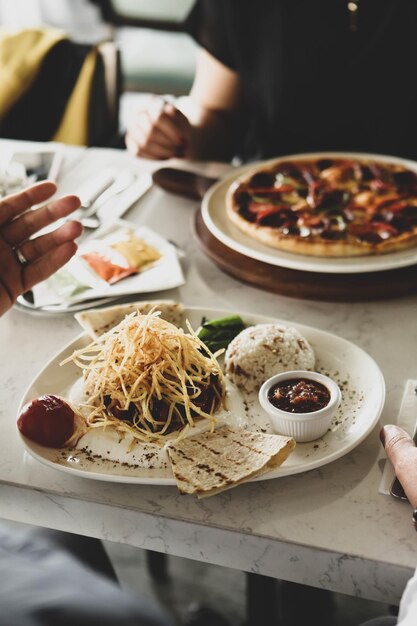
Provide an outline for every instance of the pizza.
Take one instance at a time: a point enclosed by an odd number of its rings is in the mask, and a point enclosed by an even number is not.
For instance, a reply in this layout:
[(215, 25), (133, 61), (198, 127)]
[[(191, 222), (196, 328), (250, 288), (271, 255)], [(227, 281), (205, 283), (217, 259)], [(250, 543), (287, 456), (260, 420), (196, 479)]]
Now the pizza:
[(417, 246), (417, 172), (400, 164), (367, 159), (309, 157), (280, 160), (255, 168), (231, 185), (226, 195), (226, 208), (229, 219), (243, 232), (265, 244), (285, 251), (313, 256), (344, 257), (389, 253)]

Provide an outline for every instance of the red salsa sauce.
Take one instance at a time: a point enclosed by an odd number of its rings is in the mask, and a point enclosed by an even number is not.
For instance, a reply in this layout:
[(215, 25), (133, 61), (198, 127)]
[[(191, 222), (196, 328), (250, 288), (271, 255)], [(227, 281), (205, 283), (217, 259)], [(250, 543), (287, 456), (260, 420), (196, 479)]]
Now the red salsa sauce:
[(314, 380), (301, 378), (299, 379), (290, 379), (282, 381), (271, 387), (268, 393), (268, 399), (272, 405), (281, 410), (291, 413), (305, 413), (318, 411), (328, 405), (330, 398), (330, 392), (326, 386)]

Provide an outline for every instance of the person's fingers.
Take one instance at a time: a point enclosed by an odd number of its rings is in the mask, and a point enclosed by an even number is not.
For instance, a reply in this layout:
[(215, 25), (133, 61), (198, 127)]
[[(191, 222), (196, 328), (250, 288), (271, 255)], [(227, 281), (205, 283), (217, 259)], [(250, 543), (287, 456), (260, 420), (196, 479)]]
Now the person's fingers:
[(189, 122), (182, 112), (177, 109), (171, 104), (164, 104), (164, 106), (158, 110), (150, 112), (150, 118), (154, 128), (158, 129), (171, 140), (171, 142), (178, 146), (182, 144), (187, 138), (187, 133), (189, 125)]
[(129, 133), (137, 144), (140, 150), (145, 150), (154, 144), (158, 145), (159, 147), (168, 149), (173, 152), (176, 148), (177, 144), (173, 143), (171, 139), (167, 136), (158, 128), (154, 128), (149, 131), (140, 124), (135, 124), (130, 129)]
[(47, 278), (69, 261), (78, 248), (73, 240), (81, 234), (82, 228), (78, 222), (68, 222), (53, 232), (26, 242), (19, 248), (28, 262), (22, 265), (19, 261), (15, 250), (7, 245), (1, 245), (1, 237), (0, 241), (0, 316), (13, 305), (18, 296), (39, 282)]
[(9, 309), (13, 304), (18, 296), (23, 292), (22, 281), (22, 267), (18, 261), (15, 253), (9, 246), (1, 245), (1, 236), (0, 239), (0, 315)]
[(12, 246), (16, 246), (41, 229), (70, 214), (80, 206), (80, 199), (76, 196), (66, 196), (50, 204), (33, 211), (28, 211), (23, 215), (14, 219), (14, 220), (3, 227), (2, 232), (3, 238)]
[(413, 507), (417, 508), (417, 449), (411, 437), (400, 427), (393, 425), (387, 425), (381, 430), (380, 437), (385, 449), (387, 456), (393, 465), (396, 475), (401, 483), (408, 498)]
[(23, 266), (23, 287), (25, 292), (36, 284), (48, 278), (70, 260), (77, 250), (77, 244), (73, 241), (68, 241), (56, 247), (47, 254), (41, 257), (33, 262)]
[(50, 198), (56, 191), (56, 185), (51, 181), (45, 181), (34, 185), (23, 191), (7, 196), (0, 201), (0, 226), (8, 222), (34, 205), (44, 202)]
[(165, 160), (171, 158), (175, 155), (175, 149), (163, 147), (155, 143), (153, 143), (145, 149), (141, 149), (139, 156), (150, 159), (161, 160)]
[(43, 256), (55, 248), (66, 242), (71, 241), (79, 237), (82, 233), (82, 226), (79, 222), (71, 221), (64, 224), (52, 232), (25, 242), (18, 247), (28, 262), (32, 262), (37, 259)]
[(8, 293), (3, 287), (0, 280), (0, 316), (1, 316), (9, 310), (13, 304)]
[(146, 158), (163, 159), (183, 155), (187, 147), (190, 130), (189, 120), (177, 109), (172, 104), (166, 103), (162, 98), (156, 98), (150, 106), (138, 113), (136, 119), (130, 127), (125, 139), (128, 150), (134, 155)]
[(171, 151), (175, 151), (178, 147), (182, 145), (182, 141), (176, 141), (166, 134), (164, 132), (162, 128), (155, 127), (152, 131), (151, 139), (151, 143), (157, 145), (161, 147), (170, 149)]
[(138, 156), (137, 152), (138, 148), (137, 143), (133, 137), (130, 131), (125, 134), (125, 139), (124, 137), (126, 147), (128, 151), (129, 152), (134, 156)]
[(388, 457), (394, 466), (394, 467), (401, 462), (404, 457), (404, 454), (407, 454), (411, 451), (417, 454), (417, 449), (411, 437), (401, 427), (394, 425), (387, 425), (381, 429), (380, 437)]
[(145, 158), (162, 160), (170, 158), (176, 155), (176, 146), (166, 147), (160, 145), (155, 142), (150, 142), (146, 140), (138, 139), (138, 135), (135, 139), (131, 134), (127, 134), (125, 140), (127, 148), (134, 156)]

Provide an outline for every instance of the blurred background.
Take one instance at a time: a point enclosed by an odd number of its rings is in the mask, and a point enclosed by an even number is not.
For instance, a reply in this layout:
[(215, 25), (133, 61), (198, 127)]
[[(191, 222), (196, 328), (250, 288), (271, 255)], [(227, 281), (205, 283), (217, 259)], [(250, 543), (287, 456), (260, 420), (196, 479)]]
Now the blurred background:
[[(195, 0), (78, 0), (0, 0), (0, 45), (10, 51), (10, 37), (15, 36), (13, 44), (17, 50), (22, 41), (15, 38), (24, 30), (41, 31), (46, 36), (59, 30), (69, 41), (56, 43), (46, 50), (45, 46), (30, 77), (22, 77), (21, 93), (10, 108), (7, 92), (0, 94), (0, 136), (15, 139), (46, 140), (57, 139), (67, 143), (85, 143), (89, 145), (117, 145), (132, 113), (150, 93), (183, 96), (189, 92), (195, 69), (196, 44), (184, 31), (184, 21)], [(88, 121), (88, 136), (85, 142), (69, 135), (55, 137), (70, 95), (74, 90), (83, 67), (80, 57), (86, 58), (90, 50), (95, 48), (99, 51), (95, 69), (83, 89), (90, 92), (90, 109), (95, 111)], [(16, 72), (16, 61), (6, 57), (10, 65), (6, 68), (3, 53), (1, 73), (10, 69), (11, 64)], [(26, 48), (25, 58), (40, 46), (32, 40), (32, 45)], [(44, 114), (50, 121), (52, 115), (56, 122), (54, 129), (42, 120)], [(55, 103), (46, 102), (52, 93), (56, 94)], [(47, 116), (42, 111), (46, 106), (49, 112)], [(34, 106), (34, 101), (40, 101), (40, 106)], [(30, 99), (30, 108), (24, 105)]]

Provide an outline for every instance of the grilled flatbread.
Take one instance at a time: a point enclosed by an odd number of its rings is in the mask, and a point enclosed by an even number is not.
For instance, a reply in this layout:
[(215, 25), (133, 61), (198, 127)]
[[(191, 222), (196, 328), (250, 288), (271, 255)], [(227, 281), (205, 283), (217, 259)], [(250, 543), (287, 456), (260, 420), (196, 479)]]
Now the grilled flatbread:
[(128, 315), (136, 311), (142, 315), (146, 315), (154, 307), (161, 312), (161, 318), (173, 324), (178, 327), (182, 325), (184, 308), (183, 305), (169, 300), (161, 301), (142, 301), (108, 307), (100, 309), (93, 309), (75, 314), (75, 318), (81, 326), (88, 334), (94, 340), (118, 324)]
[(236, 486), (252, 478), (272, 470), (283, 463), (295, 447), (295, 442), (294, 438), (277, 435), (257, 433), (245, 430), (235, 430), (228, 427), (223, 427), (213, 432), (207, 432), (194, 437), (184, 438), (177, 442), (169, 443), (166, 447), (172, 466), (172, 470), (176, 480), (178, 489), (183, 493), (190, 494), (195, 494), (200, 498), (211, 496)]

